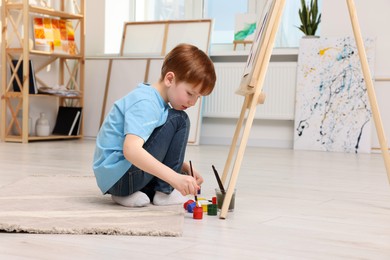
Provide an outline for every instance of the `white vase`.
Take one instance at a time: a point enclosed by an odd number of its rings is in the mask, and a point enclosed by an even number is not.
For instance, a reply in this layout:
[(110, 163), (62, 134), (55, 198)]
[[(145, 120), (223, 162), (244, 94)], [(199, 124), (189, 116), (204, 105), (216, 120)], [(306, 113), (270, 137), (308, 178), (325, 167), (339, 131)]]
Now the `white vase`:
[(35, 0), (31, 1), (31, 0), (29, 1), (30, 5), (35, 5), (45, 8), (51, 8), (51, 0), (37, 0), (33, 1)]
[(75, 14), (75, 8), (73, 0), (66, 0), (65, 3), (65, 12), (72, 14)]
[(45, 113), (40, 113), (40, 118), (37, 120), (36, 125), (36, 135), (39, 136), (49, 136), (50, 134), (50, 127), (49, 122), (45, 115)]

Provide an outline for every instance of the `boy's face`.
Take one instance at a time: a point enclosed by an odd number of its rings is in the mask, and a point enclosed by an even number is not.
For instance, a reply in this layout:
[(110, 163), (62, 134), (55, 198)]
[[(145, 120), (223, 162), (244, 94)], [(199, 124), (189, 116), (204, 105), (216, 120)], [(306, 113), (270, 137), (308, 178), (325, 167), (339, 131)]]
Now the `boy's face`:
[(186, 110), (186, 109), (195, 105), (197, 101), (201, 96), (202, 95), (198, 92), (200, 91), (200, 86), (195, 87), (191, 84), (189, 84), (185, 82), (181, 82), (177, 83), (178, 82), (173, 81), (167, 92), (168, 101), (175, 110)]

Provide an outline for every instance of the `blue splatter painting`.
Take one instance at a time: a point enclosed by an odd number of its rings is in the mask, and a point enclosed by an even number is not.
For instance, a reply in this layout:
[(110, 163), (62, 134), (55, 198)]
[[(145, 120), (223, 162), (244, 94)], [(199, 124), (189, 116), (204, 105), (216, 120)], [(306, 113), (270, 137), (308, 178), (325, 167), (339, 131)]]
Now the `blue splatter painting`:
[[(313, 150), (356, 153), (363, 152), (369, 153), (371, 149), (371, 109), (357, 49), (354, 38), (348, 37), (344, 38), (302, 39), (299, 52), (297, 78), (296, 103), (294, 134), (294, 149)], [(373, 72), (374, 52), (375, 41), (370, 38), (364, 39), (366, 53), (371, 72)]]

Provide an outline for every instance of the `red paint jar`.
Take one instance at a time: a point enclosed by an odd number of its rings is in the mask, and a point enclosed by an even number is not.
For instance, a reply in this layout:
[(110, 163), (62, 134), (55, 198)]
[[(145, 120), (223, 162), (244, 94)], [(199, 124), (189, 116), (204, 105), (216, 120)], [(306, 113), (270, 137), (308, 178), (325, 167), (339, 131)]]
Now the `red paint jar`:
[(202, 219), (203, 217), (203, 208), (201, 207), (196, 206), (193, 210), (193, 219)]

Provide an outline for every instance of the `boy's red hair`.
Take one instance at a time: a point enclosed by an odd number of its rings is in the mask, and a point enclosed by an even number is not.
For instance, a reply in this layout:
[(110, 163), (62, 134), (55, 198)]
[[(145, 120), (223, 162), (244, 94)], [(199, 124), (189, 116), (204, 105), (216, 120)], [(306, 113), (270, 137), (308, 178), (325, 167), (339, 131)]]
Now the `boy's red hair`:
[(175, 77), (178, 82), (185, 82), (197, 86), (201, 85), (201, 89), (200, 93), (205, 96), (210, 94), (215, 86), (216, 76), (213, 63), (207, 55), (201, 50), (195, 46), (188, 44), (179, 44), (167, 54), (164, 60), (161, 71), (161, 76), (160, 80), (162, 81), (166, 74), (171, 71), (175, 74)]

